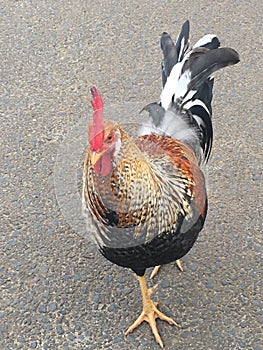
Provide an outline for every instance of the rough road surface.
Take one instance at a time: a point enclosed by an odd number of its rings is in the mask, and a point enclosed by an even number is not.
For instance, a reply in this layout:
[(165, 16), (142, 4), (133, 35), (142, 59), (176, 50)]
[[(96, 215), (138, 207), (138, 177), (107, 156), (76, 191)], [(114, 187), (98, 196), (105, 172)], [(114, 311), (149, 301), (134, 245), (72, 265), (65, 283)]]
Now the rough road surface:
[(4, 0), (0, 4), (1, 68), (1, 153), (0, 162), (1, 224), (0, 349), (101, 350), (159, 349), (148, 326), (144, 324), (126, 338), (124, 332), (137, 316), (141, 309), (140, 293), (135, 276), (132, 272), (110, 264), (101, 256), (82, 230), (78, 189), (81, 185), (81, 165), (86, 145), (86, 127), (91, 114), (89, 103), (89, 87), (95, 84), (102, 92), (106, 103), (124, 124), (130, 122), (132, 107), (142, 108), (146, 103), (158, 100), (161, 86), (159, 37), (164, 30), (176, 36), (184, 20), (190, 19), (192, 43), (205, 33), (211, 32), (218, 35), (223, 46), (230, 46), (239, 51), (241, 62), (216, 74), (213, 109), (214, 113), (215, 143), (208, 171), (209, 200), (210, 208), (205, 228), (193, 250), (183, 259), (184, 273), (179, 272), (174, 263), (164, 266), (154, 281), (159, 283), (156, 295), (160, 303), (160, 309), (170, 315), (181, 325), (179, 329), (158, 321), (158, 326), (167, 350), (262, 349), (262, 264), (262, 138), (262, 2), (228, 1), (154, 1)]

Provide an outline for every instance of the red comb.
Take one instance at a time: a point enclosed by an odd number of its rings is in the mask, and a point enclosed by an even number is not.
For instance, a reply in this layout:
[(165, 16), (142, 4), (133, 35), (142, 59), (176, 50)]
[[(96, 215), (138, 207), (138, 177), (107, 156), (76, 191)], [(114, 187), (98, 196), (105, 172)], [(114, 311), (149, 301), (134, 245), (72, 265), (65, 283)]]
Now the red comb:
[(92, 105), (93, 109), (93, 124), (91, 133), (90, 138), (90, 147), (92, 151), (96, 151), (100, 149), (102, 147), (103, 141), (103, 103), (101, 95), (99, 91), (96, 87), (93, 87), (89, 90), (91, 91), (92, 99), (90, 101)]
[(95, 86), (90, 89), (92, 96), (93, 100), (90, 100), (91, 103), (93, 108), (94, 112), (98, 110), (103, 109), (103, 103), (101, 95), (98, 89)]

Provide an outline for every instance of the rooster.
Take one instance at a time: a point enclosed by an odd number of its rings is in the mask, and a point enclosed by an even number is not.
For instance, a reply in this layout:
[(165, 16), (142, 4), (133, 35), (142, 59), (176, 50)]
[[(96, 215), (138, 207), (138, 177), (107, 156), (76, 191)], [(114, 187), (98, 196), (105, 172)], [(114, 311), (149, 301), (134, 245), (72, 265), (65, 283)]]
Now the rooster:
[(175, 321), (158, 310), (156, 302), (152, 301), (151, 295), (155, 288), (148, 288), (145, 273), (146, 269), (179, 260), (191, 249), (204, 225), (207, 211), (207, 200), (204, 169), (210, 155), (213, 137), (211, 118), (212, 112), (211, 107), (213, 83), (212, 73), (222, 68), (239, 62), (238, 52), (230, 48), (220, 48), (220, 42), (215, 35), (205, 35), (189, 50), (189, 22), (185, 21), (175, 44), (168, 33), (163, 33), (161, 37), (161, 48), (163, 52), (162, 73), (163, 87), (159, 102), (150, 103), (142, 109), (149, 112), (149, 122), (141, 127), (138, 137), (134, 142), (122, 127), (113, 121), (104, 119), (102, 98), (100, 93), (95, 87), (91, 88), (93, 112), (93, 119), (88, 128), (89, 146), (84, 164), (83, 181), (83, 205), (84, 215), (90, 215), (96, 228), (94, 235), (100, 251), (108, 260), (120, 266), (132, 269), (138, 277), (142, 294), (143, 310), (139, 317), (128, 329), (125, 334), (130, 333), (144, 321), (148, 322), (158, 344), (163, 348), (163, 344), (156, 325), (156, 318), (166, 321), (170, 324), (178, 326)]

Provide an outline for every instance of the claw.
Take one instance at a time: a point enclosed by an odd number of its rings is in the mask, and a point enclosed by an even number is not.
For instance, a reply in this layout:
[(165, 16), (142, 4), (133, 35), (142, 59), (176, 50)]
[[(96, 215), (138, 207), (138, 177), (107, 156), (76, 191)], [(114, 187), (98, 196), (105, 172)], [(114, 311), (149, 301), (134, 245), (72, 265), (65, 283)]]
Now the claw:
[(181, 260), (178, 259), (177, 261), (176, 259), (176, 263), (180, 271), (183, 272), (184, 271), (183, 268), (181, 261)]
[(157, 265), (159, 266), (155, 266), (150, 276), (150, 279), (153, 279), (158, 273), (161, 266), (162, 265)]
[[(161, 266), (162, 265), (157, 265), (159, 266), (155, 266), (150, 276), (150, 279), (153, 279), (158, 273)], [(183, 268), (181, 261), (179, 259), (175, 261), (180, 271), (182, 272), (184, 271)]]

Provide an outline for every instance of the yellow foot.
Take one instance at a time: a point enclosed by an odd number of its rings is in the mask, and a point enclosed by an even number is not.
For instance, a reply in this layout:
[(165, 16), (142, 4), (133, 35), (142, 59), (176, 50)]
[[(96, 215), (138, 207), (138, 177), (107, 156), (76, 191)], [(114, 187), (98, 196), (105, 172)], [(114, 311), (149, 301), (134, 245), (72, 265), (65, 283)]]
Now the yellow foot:
[(157, 304), (159, 303), (151, 301), (150, 299), (150, 302), (147, 306), (147, 310), (143, 310), (141, 314), (137, 319), (128, 329), (125, 333), (126, 336), (136, 328), (144, 321), (148, 322), (155, 337), (156, 341), (160, 346), (164, 350), (164, 346), (161, 338), (159, 334), (155, 320), (158, 318), (169, 323), (169, 324), (174, 325), (179, 328), (179, 326), (172, 318), (168, 317), (161, 312), (157, 309)]
[[(155, 266), (150, 276), (150, 279), (153, 279), (158, 273), (161, 266), (160, 264), (159, 266)], [(181, 262), (179, 259), (175, 261), (179, 269), (179, 270), (183, 272), (183, 267)]]

